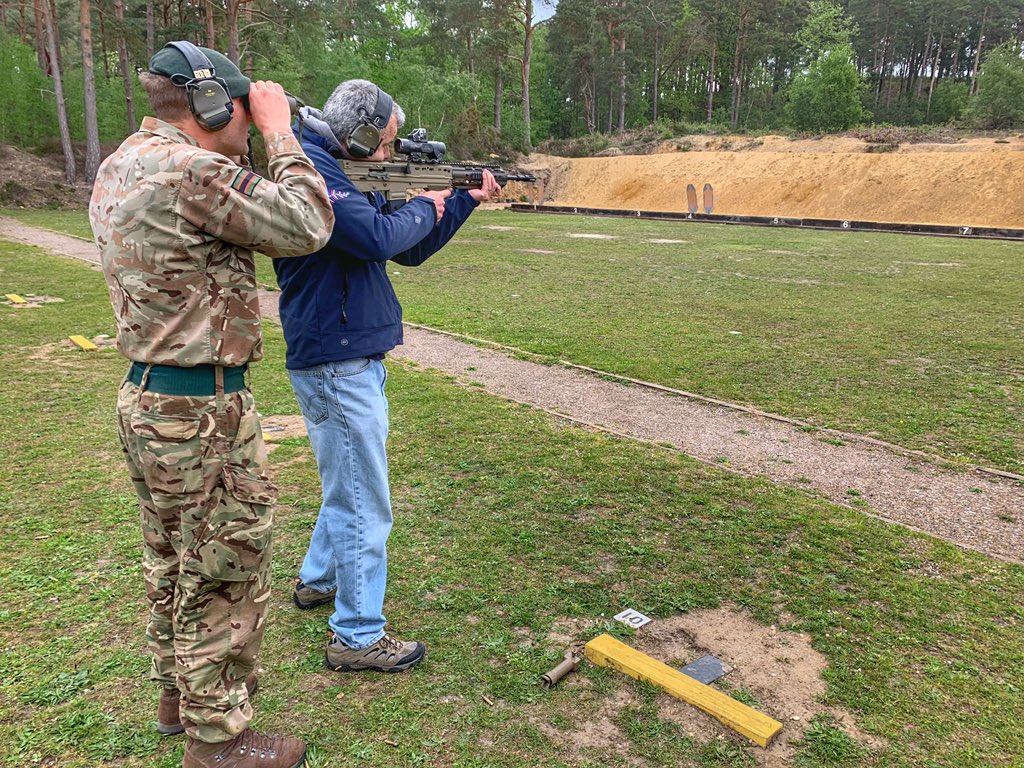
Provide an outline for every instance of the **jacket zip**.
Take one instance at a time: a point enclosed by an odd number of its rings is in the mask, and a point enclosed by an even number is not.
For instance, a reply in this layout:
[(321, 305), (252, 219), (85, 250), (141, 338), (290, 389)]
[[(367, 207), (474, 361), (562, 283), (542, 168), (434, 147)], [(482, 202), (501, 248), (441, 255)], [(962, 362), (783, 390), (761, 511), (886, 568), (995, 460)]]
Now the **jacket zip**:
[(347, 270), (343, 274), (343, 285), (341, 309), (341, 320), (342, 324), (347, 324), (347, 318), (346, 307), (349, 294), (349, 276)]

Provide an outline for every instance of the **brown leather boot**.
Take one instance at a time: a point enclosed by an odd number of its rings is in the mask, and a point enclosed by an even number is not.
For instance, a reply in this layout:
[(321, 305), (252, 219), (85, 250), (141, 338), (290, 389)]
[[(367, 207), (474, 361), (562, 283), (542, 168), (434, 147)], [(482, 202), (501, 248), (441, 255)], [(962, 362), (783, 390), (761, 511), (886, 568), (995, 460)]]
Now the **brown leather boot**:
[[(183, 733), (185, 728), (181, 721), (179, 712), (180, 702), (180, 691), (176, 688), (164, 688), (159, 701), (158, 708), (157, 730), (161, 734), (167, 736)], [(245, 684), (250, 699), (258, 690), (258, 679), (254, 672), (247, 676)]]
[(263, 734), (248, 728), (231, 741), (211, 744), (198, 741), (190, 737), (185, 751), (182, 768), (297, 768), (305, 764), (305, 743), (296, 738)]

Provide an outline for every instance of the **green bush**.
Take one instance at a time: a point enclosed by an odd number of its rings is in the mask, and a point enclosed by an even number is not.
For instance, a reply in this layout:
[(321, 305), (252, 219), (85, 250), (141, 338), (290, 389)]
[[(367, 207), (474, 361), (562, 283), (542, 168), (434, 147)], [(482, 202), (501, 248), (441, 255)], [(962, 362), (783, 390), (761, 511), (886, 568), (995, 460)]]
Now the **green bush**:
[(862, 119), (863, 113), (860, 100), (863, 83), (853, 62), (853, 50), (847, 46), (841, 46), (827, 52), (810, 64), (807, 71), (798, 75), (789, 88), (787, 111), (794, 125), (799, 131), (830, 132), (847, 130)]
[(7, 36), (0, 29), (0, 94), (4, 107), (0, 112), (0, 144), (13, 144), (25, 147), (38, 147), (48, 137), (57, 134), (56, 111), (52, 83), (40, 70), (33, 49), (14, 38)]
[(976, 94), (970, 99), (968, 110), (969, 116), (979, 127), (987, 129), (1005, 129), (1024, 124), (1024, 61), (1016, 50), (1007, 43), (992, 50), (987, 57), (978, 77)]
[(929, 121), (933, 123), (947, 123), (960, 120), (965, 113), (968, 102), (968, 84), (946, 79), (937, 82), (933, 91)]

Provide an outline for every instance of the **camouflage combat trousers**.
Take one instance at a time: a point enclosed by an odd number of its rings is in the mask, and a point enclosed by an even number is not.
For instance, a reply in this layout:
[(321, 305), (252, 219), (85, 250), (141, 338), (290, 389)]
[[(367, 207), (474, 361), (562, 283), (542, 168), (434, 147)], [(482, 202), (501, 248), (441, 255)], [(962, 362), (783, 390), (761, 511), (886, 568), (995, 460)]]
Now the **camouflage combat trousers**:
[(205, 742), (227, 741), (246, 728), (253, 715), (244, 682), (253, 669), (263, 636), (269, 599), (272, 509), (276, 491), (265, 475), (266, 455), (252, 393), (246, 389), (216, 397), (161, 396), (126, 381), (120, 389), (117, 408), (119, 431), (132, 480), (140, 502), (143, 539), (143, 564), (149, 613), (147, 641), (153, 656), (151, 678), (167, 687), (177, 686), (181, 694), (181, 718), (190, 736)]

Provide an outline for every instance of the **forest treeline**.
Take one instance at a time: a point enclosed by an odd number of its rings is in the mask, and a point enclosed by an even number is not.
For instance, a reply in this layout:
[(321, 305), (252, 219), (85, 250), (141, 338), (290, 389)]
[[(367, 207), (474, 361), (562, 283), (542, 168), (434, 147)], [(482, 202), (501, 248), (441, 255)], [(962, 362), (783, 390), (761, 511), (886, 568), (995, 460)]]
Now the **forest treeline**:
[(377, 81), (404, 106), (410, 127), (424, 126), (464, 158), (528, 150), (545, 141), (592, 135), (606, 136), (648, 126), (666, 136), (703, 130), (832, 131), (872, 122), (910, 126), (958, 121), (986, 129), (1024, 125), (1024, 0), (685, 0), (560, 0), (550, 17), (538, 20), (539, 0), (67, 0), (0, 0), (0, 142), (32, 147), (86, 142), (86, 178), (98, 164), (99, 142), (114, 143), (135, 128), (148, 107), (135, 75), (167, 40), (184, 39), (221, 50), (253, 76), (277, 80), (312, 105), (321, 105), (339, 81), (358, 76)]

